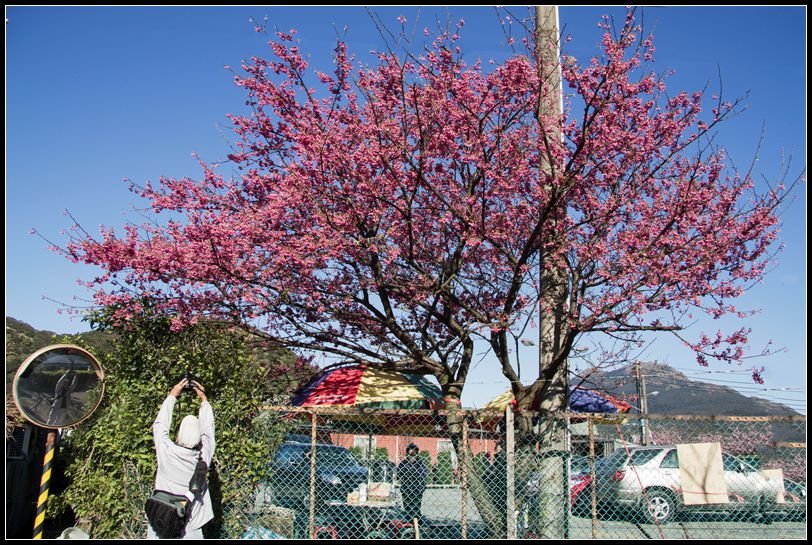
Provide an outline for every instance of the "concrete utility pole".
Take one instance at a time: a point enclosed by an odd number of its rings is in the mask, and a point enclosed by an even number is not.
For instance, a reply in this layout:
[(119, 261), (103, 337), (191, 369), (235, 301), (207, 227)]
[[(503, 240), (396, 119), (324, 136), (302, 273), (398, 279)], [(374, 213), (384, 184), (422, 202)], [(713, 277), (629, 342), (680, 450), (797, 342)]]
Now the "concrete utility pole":
[[(569, 388), (568, 362), (555, 359), (563, 346), (566, 329), (566, 314), (564, 308), (568, 299), (567, 270), (549, 259), (541, 246), (539, 255), (539, 378), (547, 377), (540, 408), (551, 415), (544, 424), (540, 440), (546, 455), (539, 465), (541, 478), (537, 521), (540, 538), (566, 539), (568, 535), (569, 511), (568, 452), (566, 423), (556, 419), (554, 415), (567, 412)], [(556, 226), (564, 209), (556, 194), (559, 189), (551, 180), (561, 176), (563, 165), (556, 165), (550, 150), (562, 144), (563, 135), (557, 120), (563, 112), (563, 103), (558, 16), (558, 6), (537, 6), (535, 11), (536, 57), (540, 77), (539, 98), (537, 109), (541, 163), (539, 175), (543, 180), (547, 202), (542, 204), (550, 209), (539, 212), (550, 214), (550, 228), (544, 231), (555, 236)]]
[[(555, 164), (546, 152), (547, 146), (558, 145), (563, 137), (557, 123), (551, 124), (544, 118), (560, 116), (563, 111), (558, 20), (558, 6), (537, 6), (535, 22), (537, 60), (541, 79), (547, 82), (547, 92), (544, 91), (544, 85), (540, 83), (537, 111), (541, 152), (540, 176), (554, 177), (563, 167)], [(567, 291), (566, 271), (546, 263), (544, 252), (540, 249), (539, 264), (539, 377), (544, 376), (549, 367), (554, 364), (554, 357), (561, 347), (564, 317), (562, 306), (567, 301)], [(552, 381), (554, 385), (547, 391), (555, 393), (541, 404), (547, 410), (566, 410), (566, 400), (568, 392), (568, 370), (565, 363), (558, 369)], [(556, 188), (547, 184), (544, 189), (551, 203), (555, 198)], [(552, 227), (557, 223), (557, 211), (553, 210), (551, 218)], [(552, 204), (555, 210), (559, 205)]]

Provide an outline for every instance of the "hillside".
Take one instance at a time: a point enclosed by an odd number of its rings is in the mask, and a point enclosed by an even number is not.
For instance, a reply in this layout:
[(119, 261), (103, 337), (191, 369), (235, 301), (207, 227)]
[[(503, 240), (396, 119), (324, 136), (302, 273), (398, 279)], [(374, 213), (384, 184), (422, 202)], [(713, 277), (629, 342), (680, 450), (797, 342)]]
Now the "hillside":
[[(656, 414), (755, 416), (800, 415), (796, 411), (785, 405), (756, 397), (746, 396), (729, 387), (690, 379), (684, 374), (666, 365), (650, 363), (641, 363), (642, 371), (645, 376), (648, 398), (648, 413)], [(62, 336), (50, 331), (42, 331), (11, 317), (6, 317), (6, 363), (7, 391), (19, 365), (29, 355), (38, 349), (58, 341)], [(582, 387), (597, 389), (618, 397), (628, 399), (636, 394), (636, 385), (630, 365), (607, 372), (595, 371), (588, 375)], [(100, 353), (108, 351), (115, 339), (112, 333), (94, 331), (77, 335)], [(254, 356), (261, 360), (279, 360), (292, 367), (296, 357), (291, 354), (270, 354), (261, 350), (256, 350)], [(573, 386), (581, 380), (573, 379)], [(309, 372), (316, 372), (315, 366)], [(633, 399), (632, 405), (639, 405)]]
[[(25, 322), (6, 316), (6, 427), (19, 420), (11, 392), (16, 371), (25, 359), (39, 349), (54, 344), (64, 343), (75, 344), (75, 338), (80, 338), (88, 347), (92, 353), (101, 359), (103, 355), (114, 351), (116, 339), (115, 333), (104, 331), (94, 331), (71, 335), (58, 334), (51, 331), (38, 330)], [(234, 330), (235, 333), (245, 336), (249, 356), (264, 370), (268, 379), (266, 386), (266, 394), (277, 403), (285, 403), (289, 396), (289, 392), (318, 371), (317, 367), (305, 360), (301, 360), (291, 351), (276, 347), (270, 347), (257, 335), (252, 335), (242, 330)]]
[[(648, 393), (648, 412), (654, 414), (747, 416), (800, 415), (800, 413), (782, 404), (756, 397), (747, 396), (729, 387), (690, 379), (683, 373), (667, 365), (651, 363), (641, 363), (641, 371), (645, 377), (646, 389)], [(629, 396), (635, 396), (637, 392), (632, 366), (627, 366), (607, 372), (596, 371), (589, 375), (582, 387), (597, 389), (621, 398), (632, 399), (631, 405), (639, 405)]]
[[(729, 387), (690, 379), (684, 374), (666, 365), (650, 363), (641, 363), (641, 373), (645, 378), (649, 414), (736, 416), (802, 416), (798, 412), (785, 405), (756, 397), (747, 396)], [(583, 383), (583, 387), (599, 390), (625, 400), (635, 407), (639, 406), (636, 396), (637, 388), (632, 365), (607, 372), (593, 372)], [(788, 422), (775, 422), (770, 424), (773, 441), (806, 442), (805, 425)], [(705, 424), (693, 423), (697, 433)]]
[[(6, 390), (9, 391), (16, 371), (22, 362), (35, 351), (46, 346), (63, 342), (65, 335), (46, 330), (38, 330), (26, 323), (7, 316), (6, 321), (6, 353), (5, 357), (6, 373)], [(93, 331), (75, 335), (85, 341), (93, 352), (102, 353), (109, 351), (115, 338), (113, 333)]]

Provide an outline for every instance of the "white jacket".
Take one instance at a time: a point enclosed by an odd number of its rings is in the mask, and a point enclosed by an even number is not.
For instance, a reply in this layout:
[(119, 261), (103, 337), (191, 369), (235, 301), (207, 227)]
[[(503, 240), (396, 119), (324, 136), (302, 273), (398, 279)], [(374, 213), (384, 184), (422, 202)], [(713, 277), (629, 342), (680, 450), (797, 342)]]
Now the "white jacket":
[[(189, 482), (193, 475), (198, 459), (198, 450), (186, 448), (178, 445), (169, 438), (169, 434), (176, 398), (169, 394), (163, 402), (160, 410), (153, 424), (153, 434), (156, 451), (158, 468), (155, 480), (155, 489), (181, 495), (189, 495)], [(200, 407), (198, 418), (200, 423), (202, 460), (210, 467), (215, 448), (214, 419), (212, 408), (208, 401), (204, 401)], [(208, 486), (201, 500), (195, 501), (192, 506), (192, 512), (186, 527), (187, 534), (200, 528), (214, 517)]]

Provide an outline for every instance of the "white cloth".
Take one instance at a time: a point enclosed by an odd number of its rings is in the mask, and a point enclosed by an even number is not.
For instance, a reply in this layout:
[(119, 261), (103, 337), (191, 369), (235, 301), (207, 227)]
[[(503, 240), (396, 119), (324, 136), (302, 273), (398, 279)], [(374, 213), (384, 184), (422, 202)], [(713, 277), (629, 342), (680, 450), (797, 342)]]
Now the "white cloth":
[[(158, 466), (154, 488), (181, 495), (190, 495), (189, 484), (194, 472), (198, 459), (198, 450), (185, 448), (178, 445), (169, 438), (169, 434), (176, 398), (170, 394), (164, 401), (153, 425), (153, 432)], [(207, 400), (201, 404), (198, 417), (200, 424), (202, 460), (210, 467), (215, 448), (214, 419), (212, 407)], [(214, 517), (208, 485), (203, 497), (192, 504), (192, 512), (186, 527), (187, 536), (201, 528)]]

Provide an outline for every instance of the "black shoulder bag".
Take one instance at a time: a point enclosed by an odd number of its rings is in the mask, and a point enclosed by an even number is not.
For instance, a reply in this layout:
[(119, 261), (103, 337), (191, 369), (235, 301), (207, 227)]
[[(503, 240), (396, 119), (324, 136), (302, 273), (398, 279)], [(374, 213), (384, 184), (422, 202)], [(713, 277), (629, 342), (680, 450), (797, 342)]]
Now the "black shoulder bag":
[[(155, 489), (145, 503), (145, 510), (150, 524), (153, 530), (159, 538), (164, 539), (177, 538), (181, 536), (191, 514), (192, 502), (186, 495), (179, 495)], [(202, 459), (202, 453), (200, 451), (196, 468), (188, 487), (196, 500), (200, 498), (205, 488), (207, 465)]]

